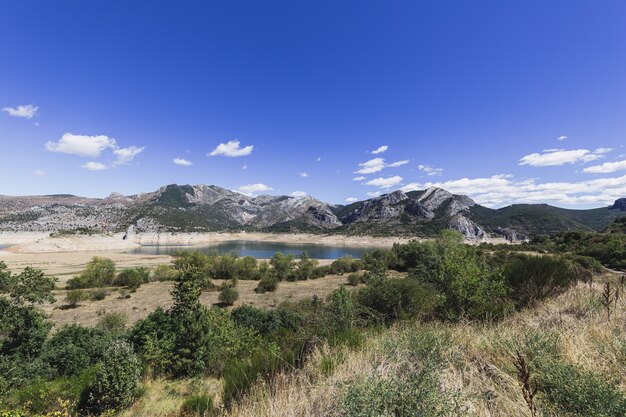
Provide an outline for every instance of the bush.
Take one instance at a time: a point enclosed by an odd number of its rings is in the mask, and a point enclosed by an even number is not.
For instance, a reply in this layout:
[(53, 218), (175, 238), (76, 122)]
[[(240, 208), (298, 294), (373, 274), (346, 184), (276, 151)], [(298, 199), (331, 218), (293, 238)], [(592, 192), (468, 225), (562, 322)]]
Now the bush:
[(149, 282), (150, 278), (149, 271), (144, 267), (138, 267), (134, 268), (127, 268), (121, 271), (118, 275), (113, 283), (114, 285), (127, 287), (132, 290), (136, 290), (142, 284)]
[(353, 381), (347, 385), (339, 402), (340, 415), (355, 417), (399, 416), (430, 417), (439, 417), (462, 414), (453, 398), (441, 388), (435, 371), (430, 367), (418, 370), (413, 370), (403, 375), (382, 376), (376, 375), (366, 378)]
[(152, 276), (152, 280), (161, 282), (164, 281), (173, 281), (177, 279), (178, 273), (172, 266), (165, 264), (156, 267), (153, 272)]
[(99, 301), (105, 299), (108, 294), (109, 296), (109, 291), (105, 289), (99, 288), (95, 289), (94, 289), (89, 292), (89, 296), (92, 301)]
[(67, 288), (72, 289), (98, 287), (110, 286), (115, 278), (115, 264), (111, 259), (98, 257), (93, 257), (91, 261), (87, 263), (85, 270), (78, 276), (67, 281)]
[(409, 275), (412, 279), (432, 285), (442, 296), (443, 302), (439, 309), (439, 314), (442, 318), (453, 319), (460, 317), (466, 317), (477, 319), (499, 318), (505, 315), (512, 308), (508, 297), (509, 291), (500, 268), (490, 264), (487, 257), (476, 248), (463, 243), (462, 235), (458, 231), (444, 230), (435, 242), (423, 244), (428, 247), (433, 244), (432, 250), (437, 256), (427, 257), (427, 262), (409, 270)]
[(432, 314), (439, 303), (440, 297), (433, 288), (423, 283), (411, 278), (388, 278), (384, 276), (378, 275), (369, 278), (366, 287), (359, 290), (357, 296), (360, 303), (366, 307), (379, 313), (383, 316), (386, 321), (392, 321), (401, 318), (407, 318), (414, 317), (418, 315), (428, 315)]
[(356, 286), (363, 282), (363, 275), (361, 274), (355, 273), (351, 273), (348, 277), (348, 284), (352, 286)]
[(81, 408), (94, 413), (102, 413), (108, 411), (119, 411), (129, 406), (135, 398), (140, 380), (140, 364), (130, 345), (123, 341), (116, 341), (105, 351), (102, 360), (99, 364), (92, 381), (83, 393), (81, 400)]
[(114, 312), (112, 313), (108, 313), (101, 317), (97, 325), (97, 328), (105, 330), (109, 332), (118, 333), (125, 331), (128, 318), (125, 313), (118, 313)]
[(605, 376), (580, 369), (572, 364), (558, 362), (546, 364), (539, 379), (539, 387), (548, 402), (545, 406), (557, 415), (566, 412), (570, 415), (584, 417), (601, 417), (626, 416), (626, 397), (617, 386), (607, 381)]
[(72, 376), (77, 375), (103, 358), (104, 353), (113, 342), (114, 338), (111, 334), (100, 329), (88, 328), (73, 324), (63, 326), (54, 334), (50, 338), (43, 346), (42, 360), (52, 371), (53, 375), (58, 376)]
[(356, 272), (363, 268), (363, 262), (359, 260), (355, 259), (350, 256), (345, 256), (332, 262), (329, 268), (329, 271), (331, 274), (342, 275), (345, 273)]
[(559, 257), (549, 255), (539, 256), (518, 255), (516, 259), (511, 262), (505, 267), (504, 274), (508, 286), (512, 288), (512, 296), (518, 305), (525, 306), (563, 292), (578, 280), (581, 267)]
[(90, 298), (89, 294), (85, 291), (81, 289), (76, 289), (74, 290), (70, 290), (66, 292), (66, 298), (65, 296), (66, 305), (72, 308), (74, 308), (78, 306), (80, 302), (87, 300)]
[(313, 259), (309, 257), (306, 251), (302, 253), (300, 258), (297, 264), (296, 274), (295, 275), (298, 280), (307, 280), (312, 278), (315, 270), (319, 262), (317, 259)]
[(278, 286), (278, 279), (274, 277), (268, 276), (270, 277), (265, 277), (260, 280), (257, 286), (254, 291), (257, 293), (261, 293), (272, 292), (276, 290)]
[(292, 274), (293, 270), (293, 262), (294, 258), (293, 255), (285, 255), (279, 252), (278, 252), (270, 259), (270, 264), (273, 268), (273, 274), (278, 281), (286, 280)]
[(239, 298), (239, 294), (235, 287), (227, 286), (223, 288), (222, 288), (219, 294), (219, 301), (224, 304), (227, 305), (233, 305), (235, 301)]

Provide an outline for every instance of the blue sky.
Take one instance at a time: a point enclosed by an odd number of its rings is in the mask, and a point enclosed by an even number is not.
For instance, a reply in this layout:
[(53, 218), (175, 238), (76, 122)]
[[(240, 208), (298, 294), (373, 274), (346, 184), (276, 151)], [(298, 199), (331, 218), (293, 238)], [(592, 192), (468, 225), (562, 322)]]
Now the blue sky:
[(469, 195), (484, 204), (496, 207), (517, 202), (546, 202), (565, 207), (601, 207), (626, 194), (626, 2), (620, 1), (262, 1), (164, 2), (145, 1), (2, 1), (0, 17), (0, 195), (68, 193), (102, 198), (113, 191), (128, 194), (150, 191), (168, 183), (215, 184), (249, 193), (307, 194), (337, 204), (399, 189), (419, 189), (433, 185)]

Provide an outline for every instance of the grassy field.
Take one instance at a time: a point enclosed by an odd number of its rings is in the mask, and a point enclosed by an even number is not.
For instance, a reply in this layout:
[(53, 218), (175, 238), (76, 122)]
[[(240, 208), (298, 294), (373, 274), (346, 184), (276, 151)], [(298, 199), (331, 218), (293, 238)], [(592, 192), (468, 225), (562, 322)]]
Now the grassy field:
[[(84, 301), (74, 308), (68, 308), (65, 304), (65, 290), (59, 290), (55, 291), (56, 302), (43, 307), (57, 326), (70, 323), (77, 323), (87, 326), (94, 326), (105, 313), (123, 313), (127, 315), (129, 325), (145, 317), (159, 306), (168, 310), (172, 305), (172, 298), (170, 292), (174, 284), (170, 282), (152, 282), (141, 286), (136, 292), (132, 293), (125, 289), (109, 288), (106, 298), (98, 301)], [(347, 283), (347, 275), (330, 275), (325, 277), (314, 280), (291, 282), (285, 281), (280, 283), (276, 291), (260, 294), (253, 292), (259, 281), (245, 280), (239, 280), (237, 287), (239, 294), (239, 299), (232, 308), (244, 304), (262, 308), (271, 308), (284, 301), (296, 301), (315, 296), (324, 298), (332, 291)], [(218, 303), (218, 291), (203, 291), (201, 301), (204, 305), (211, 306)], [(217, 288), (225, 281), (213, 280)]]

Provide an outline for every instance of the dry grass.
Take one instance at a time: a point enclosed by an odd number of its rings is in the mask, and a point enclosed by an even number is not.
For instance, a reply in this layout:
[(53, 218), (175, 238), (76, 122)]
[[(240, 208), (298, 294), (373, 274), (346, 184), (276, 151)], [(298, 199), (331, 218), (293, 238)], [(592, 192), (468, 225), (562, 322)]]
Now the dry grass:
[[(616, 281), (613, 276), (608, 275), (590, 286), (586, 284), (580, 284), (560, 296), (541, 305), (516, 314), (504, 321), (496, 324), (459, 323), (453, 324), (404, 324), (368, 338), (364, 347), (360, 351), (333, 350), (323, 347), (302, 370), (279, 376), (274, 384), (257, 386), (250, 395), (227, 414), (234, 416), (323, 416), (337, 415), (337, 406), (347, 384), (374, 375), (383, 376), (402, 365), (416, 345), (411, 339), (429, 332), (440, 336), (446, 343), (441, 348), (439, 361), (443, 366), (439, 375), (440, 385), (444, 392), (456, 395), (467, 415), (491, 417), (502, 416), (531, 416), (530, 410), (522, 394), (513, 361), (516, 346), (521, 347), (529, 331), (557, 335), (559, 353), (565, 360), (602, 375), (608, 380), (617, 381), (622, 391), (626, 393), (626, 300), (622, 299), (614, 305), (615, 310), (609, 323), (599, 301), (605, 279)], [(321, 371), (323, 362), (330, 358), (338, 363), (331, 375), (325, 377)]]
[[(145, 317), (158, 307), (167, 308), (172, 307), (172, 299), (170, 294), (173, 282), (154, 282), (142, 285), (134, 294), (117, 288), (109, 288), (109, 294), (104, 300), (96, 301), (84, 301), (78, 307), (69, 309), (63, 307), (66, 291), (62, 290), (55, 291), (56, 303), (43, 306), (55, 324), (79, 323), (86, 326), (92, 326), (98, 323), (101, 316), (107, 313), (117, 312), (126, 314), (130, 324)], [(316, 295), (323, 298), (342, 284), (347, 284), (347, 274), (342, 276), (331, 275), (314, 280), (291, 282), (284, 281), (280, 283), (276, 291), (260, 294), (253, 292), (259, 281), (239, 280), (237, 286), (239, 293), (239, 299), (232, 308), (244, 304), (251, 305), (262, 308), (271, 308), (287, 300), (296, 301)], [(201, 297), (201, 302), (209, 306), (218, 303), (218, 291), (205, 291)], [(213, 280), (216, 287), (222, 284), (223, 280)], [(130, 295), (126, 299), (123, 294)]]

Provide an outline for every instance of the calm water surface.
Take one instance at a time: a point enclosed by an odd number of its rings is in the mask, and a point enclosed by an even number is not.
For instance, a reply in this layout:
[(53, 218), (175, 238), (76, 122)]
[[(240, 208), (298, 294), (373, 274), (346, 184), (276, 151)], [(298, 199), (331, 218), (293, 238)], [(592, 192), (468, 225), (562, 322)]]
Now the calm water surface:
[(334, 259), (349, 255), (355, 258), (361, 258), (364, 253), (374, 250), (376, 248), (344, 246), (331, 246), (312, 244), (300, 244), (269, 242), (247, 241), (232, 241), (200, 246), (170, 245), (145, 245), (130, 251), (129, 253), (138, 254), (148, 254), (171, 255), (182, 250), (199, 251), (205, 253), (209, 253), (216, 252), (224, 254), (235, 254), (241, 256), (249, 256), (260, 259), (266, 259), (271, 257), (277, 252), (299, 256), (302, 252), (306, 251), (310, 257), (320, 259)]

